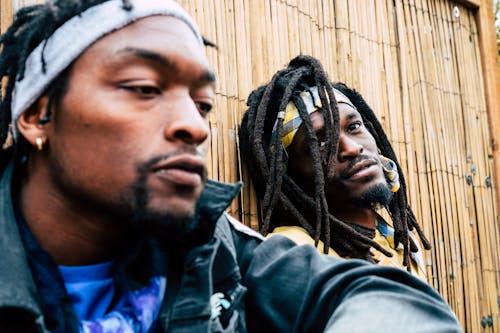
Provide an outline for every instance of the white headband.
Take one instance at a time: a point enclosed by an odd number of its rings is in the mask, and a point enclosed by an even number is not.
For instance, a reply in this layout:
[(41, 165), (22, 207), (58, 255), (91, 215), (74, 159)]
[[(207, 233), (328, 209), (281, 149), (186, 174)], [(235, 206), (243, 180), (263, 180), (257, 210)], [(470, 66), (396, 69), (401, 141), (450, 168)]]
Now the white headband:
[[(16, 83), (12, 94), (11, 115), (14, 140), (18, 137), (16, 122), (19, 116), (41, 96), (55, 78), (62, 72), (91, 45), (106, 34), (119, 29), (141, 18), (156, 15), (162, 15), (175, 17), (186, 23), (191, 29), (203, 46), (203, 39), (195, 22), (190, 16), (179, 4), (172, 0), (130, 0), (132, 10), (124, 10), (122, 0), (111, 0), (92, 7), (67, 21), (50, 36), (44, 49), (44, 41), (36, 47), (26, 60), (24, 78)], [(46, 73), (42, 69), (42, 50), (46, 65)]]

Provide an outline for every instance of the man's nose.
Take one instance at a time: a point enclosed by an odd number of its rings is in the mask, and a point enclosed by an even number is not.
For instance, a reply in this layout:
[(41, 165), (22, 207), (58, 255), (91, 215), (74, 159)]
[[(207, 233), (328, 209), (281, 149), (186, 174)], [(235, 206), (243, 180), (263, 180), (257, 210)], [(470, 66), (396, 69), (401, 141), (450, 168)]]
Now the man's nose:
[(176, 101), (167, 105), (169, 114), (167, 122), (165, 126), (165, 136), (168, 141), (181, 141), (188, 144), (197, 145), (201, 144), (206, 141), (209, 135), (209, 128), (207, 120), (203, 117), (189, 94), (183, 94), (183, 96), (176, 95)]
[(339, 138), (339, 143), (338, 158), (339, 162), (343, 162), (358, 157), (363, 151), (363, 146), (358, 142), (352, 138), (347, 135), (341, 134)]

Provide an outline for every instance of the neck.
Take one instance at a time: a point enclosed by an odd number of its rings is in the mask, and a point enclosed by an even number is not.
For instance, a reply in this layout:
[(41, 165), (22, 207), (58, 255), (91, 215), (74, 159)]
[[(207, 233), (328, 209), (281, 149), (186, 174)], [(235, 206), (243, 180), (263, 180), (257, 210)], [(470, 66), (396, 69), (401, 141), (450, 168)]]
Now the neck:
[(343, 204), (342, 207), (329, 206), (329, 210), (332, 215), (339, 219), (339, 220), (357, 224), (369, 228), (376, 228), (376, 224), (377, 216), (376, 212), (370, 208), (362, 208), (347, 204)]
[(123, 247), (124, 240), (128, 237), (119, 229), (120, 225), (115, 218), (103, 213), (97, 212), (88, 205), (63, 195), (50, 180), (50, 175), (41, 168), (36, 168), (36, 172), (30, 162), (28, 176), (20, 188), (18, 197), (22, 214), (28, 225), (41, 247), (51, 255), (58, 265), (85, 265), (97, 263), (113, 259), (117, 257)]

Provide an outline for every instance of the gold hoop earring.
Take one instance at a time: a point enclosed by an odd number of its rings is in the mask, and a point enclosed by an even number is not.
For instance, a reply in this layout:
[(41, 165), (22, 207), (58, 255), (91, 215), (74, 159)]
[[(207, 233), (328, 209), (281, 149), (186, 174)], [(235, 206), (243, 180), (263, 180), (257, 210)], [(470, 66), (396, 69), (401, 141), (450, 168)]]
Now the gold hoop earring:
[(42, 138), (41, 137), (37, 137), (35, 140), (36, 146), (39, 151), (42, 151), (43, 149), (44, 142)]

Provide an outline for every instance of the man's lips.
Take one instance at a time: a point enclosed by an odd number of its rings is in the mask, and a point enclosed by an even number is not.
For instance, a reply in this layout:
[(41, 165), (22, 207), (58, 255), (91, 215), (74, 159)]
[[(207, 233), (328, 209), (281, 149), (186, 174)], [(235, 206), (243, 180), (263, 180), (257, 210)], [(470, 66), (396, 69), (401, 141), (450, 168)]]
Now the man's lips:
[(346, 179), (352, 179), (362, 177), (372, 172), (374, 168), (379, 164), (376, 160), (369, 158), (371, 159), (363, 159), (353, 163), (353, 165), (349, 167), (345, 170), (342, 173), (341, 178)]
[(206, 180), (206, 173), (205, 160), (198, 156), (187, 154), (182, 154), (180, 155), (176, 155), (161, 161), (152, 166), (152, 171), (161, 178), (169, 182), (177, 185), (193, 187), (201, 185)]

